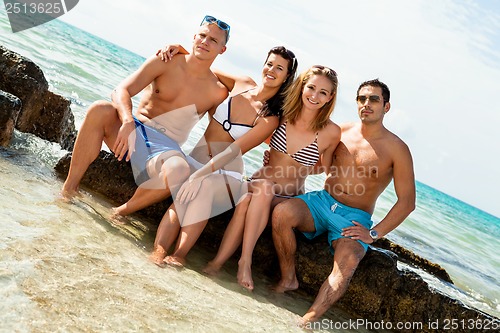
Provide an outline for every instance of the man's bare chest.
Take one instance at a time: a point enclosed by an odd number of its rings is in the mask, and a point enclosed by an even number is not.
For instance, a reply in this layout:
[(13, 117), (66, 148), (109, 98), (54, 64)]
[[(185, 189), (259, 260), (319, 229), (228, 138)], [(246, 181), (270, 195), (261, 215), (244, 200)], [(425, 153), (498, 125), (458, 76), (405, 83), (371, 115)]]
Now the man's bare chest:
[(364, 178), (375, 178), (379, 177), (381, 171), (387, 169), (387, 162), (383, 152), (373, 147), (366, 143), (357, 144), (341, 142), (335, 151), (333, 157), (333, 165), (337, 171), (355, 178), (363, 177)]

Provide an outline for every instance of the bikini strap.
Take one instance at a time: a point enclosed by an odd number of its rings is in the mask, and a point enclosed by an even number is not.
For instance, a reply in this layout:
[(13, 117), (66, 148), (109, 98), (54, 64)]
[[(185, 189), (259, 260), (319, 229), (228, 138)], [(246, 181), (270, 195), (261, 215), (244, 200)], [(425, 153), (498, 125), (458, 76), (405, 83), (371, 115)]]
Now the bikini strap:
[(213, 157), (210, 145), (206, 138), (206, 135), (205, 134), (203, 135), (206, 143), (208, 152), (208, 156), (209, 156), (211, 160)]
[(237, 94), (237, 95), (227, 97), (229, 98), (227, 106), (227, 120), (230, 125), (231, 123), (230, 119), (231, 107), (231, 102), (233, 98), (233, 97), (238, 96), (251, 90), (257, 88), (255, 87), (248, 89)]
[(257, 112), (257, 115), (253, 123), (252, 122), (252, 127), (255, 126), (256, 123), (261, 116), (260, 114), (260, 110), (258, 114)]

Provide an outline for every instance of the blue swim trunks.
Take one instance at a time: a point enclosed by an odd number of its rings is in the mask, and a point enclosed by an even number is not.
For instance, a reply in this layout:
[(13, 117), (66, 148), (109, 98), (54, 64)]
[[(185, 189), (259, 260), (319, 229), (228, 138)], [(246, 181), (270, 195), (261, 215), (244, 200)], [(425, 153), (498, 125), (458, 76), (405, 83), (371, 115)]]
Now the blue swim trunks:
[(184, 157), (185, 155), (177, 142), (166, 135), (162, 131), (151, 126), (146, 125), (139, 120), (134, 115), (134, 119), (136, 130), (135, 147), (130, 159), (136, 184), (139, 185), (146, 181), (150, 178), (146, 169), (147, 162), (152, 158), (162, 153), (174, 150), (180, 152)]
[[(372, 227), (371, 215), (365, 211), (355, 208), (350, 207), (340, 203), (336, 200), (325, 190), (310, 192), (297, 196), (306, 203), (313, 217), (316, 231), (303, 233), (306, 238), (312, 239), (328, 231), (328, 241), (332, 254), (334, 249), (331, 247), (332, 241), (344, 237), (341, 235), (342, 229), (354, 225), (352, 221), (358, 222), (369, 229)], [(359, 240), (358, 241), (366, 251), (369, 245)]]

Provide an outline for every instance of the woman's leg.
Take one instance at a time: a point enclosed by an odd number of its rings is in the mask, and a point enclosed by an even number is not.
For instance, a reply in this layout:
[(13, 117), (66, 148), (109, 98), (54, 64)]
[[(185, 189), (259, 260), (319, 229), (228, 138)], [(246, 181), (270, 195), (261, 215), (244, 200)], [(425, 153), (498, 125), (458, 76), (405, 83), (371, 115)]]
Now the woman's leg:
[(203, 270), (206, 273), (210, 275), (216, 275), (227, 260), (231, 257), (241, 244), (243, 239), (243, 234), (246, 215), (251, 199), (251, 193), (247, 193), (243, 199), (238, 203), (230, 222), (225, 230), (224, 235), (217, 253), (214, 259), (209, 262)]
[(177, 213), (175, 206), (172, 204), (167, 210), (163, 217), (157, 230), (153, 251), (150, 256), (151, 261), (159, 266), (163, 267), (163, 261), (166, 256), (169, 249), (175, 241), (179, 233), (180, 227), (178, 220)]
[(274, 198), (274, 182), (267, 180), (260, 179), (253, 182), (252, 186), (253, 190), (252, 199), (249, 205), (244, 226), (242, 249), (241, 257), (238, 263), (238, 271), (237, 275), (238, 283), (248, 290), (253, 290), (254, 286), (252, 278), (251, 268), (253, 251), (258, 239), (264, 230), (268, 222), (271, 208), (271, 204)]
[[(186, 256), (198, 239), (208, 222), (209, 218), (231, 209), (232, 207), (229, 197), (226, 182), (226, 178), (231, 187), (231, 193), (235, 193), (239, 194), (240, 188), (240, 182), (231, 177), (225, 177), (222, 175), (211, 175), (203, 180), (202, 184), (198, 193), (195, 198), (186, 205), (183, 213), (179, 215), (182, 226), (176, 246), (173, 254), (165, 258), (165, 262), (176, 266), (180, 266), (184, 264)], [(177, 201), (175, 204), (179, 205)]]

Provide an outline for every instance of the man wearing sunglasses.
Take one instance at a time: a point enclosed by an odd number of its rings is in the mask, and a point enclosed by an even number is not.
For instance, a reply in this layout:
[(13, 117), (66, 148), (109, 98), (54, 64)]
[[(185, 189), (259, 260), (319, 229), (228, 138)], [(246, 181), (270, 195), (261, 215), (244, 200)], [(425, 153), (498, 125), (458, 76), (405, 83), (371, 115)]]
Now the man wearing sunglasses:
[[(384, 116), (390, 109), (390, 92), (385, 84), (376, 79), (364, 82), (359, 86), (356, 98), (360, 122), (340, 125), (342, 131), (341, 140), (333, 154), (332, 165), (326, 167), (327, 176), (323, 190), (311, 192), (283, 202), (276, 206), (272, 214), (273, 238), (280, 262), (281, 278), (275, 290), (281, 292), (297, 289), (299, 285), (295, 271), (296, 240), (294, 229), (303, 233), (307, 238), (312, 239), (323, 233), (328, 233), (328, 245), (333, 253), (333, 270), (321, 287), (313, 304), (302, 318), (302, 325), (307, 327), (307, 323), (317, 320), (344, 294), (353, 275), (369, 244), (384, 236), (397, 227), (415, 209), (415, 184), (411, 154), (406, 144), (383, 125)], [(385, 217), (374, 228), (371, 219), (377, 198), (384, 190), (393, 181), (397, 200)]]
[[(214, 110), (226, 97), (228, 92), (210, 68), (217, 56), (225, 52), (230, 29), (229, 25), (207, 14), (202, 21), (198, 30), (193, 39), (192, 52), (186, 55), (179, 55), (166, 62), (154, 55), (146, 60), (139, 69), (121, 82), (112, 93), (112, 102), (104, 101), (97, 101), (90, 106), (78, 134), (72, 156), (69, 172), (60, 195), (68, 200), (78, 193), (79, 184), (88, 167), (98, 155), (104, 141), (118, 160), (130, 160), (138, 188), (134, 195), (137, 200), (132, 201), (136, 207), (120, 206), (115, 213), (125, 215), (127, 208), (136, 211), (168, 197), (170, 193), (169, 187), (177, 184), (168, 184), (168, 180), (189, 176), (189, 166), (186, 165), (186, 175), (170, 175), (171, 170), (184, 170), (180, 168), (172, 168), (172, 163), (185, 163), (180, 147), (187, 139), (189, 133), (197, 122), (208, 110)], [(134, 114), (131, 98), (143, 91), (142, 97)]]

